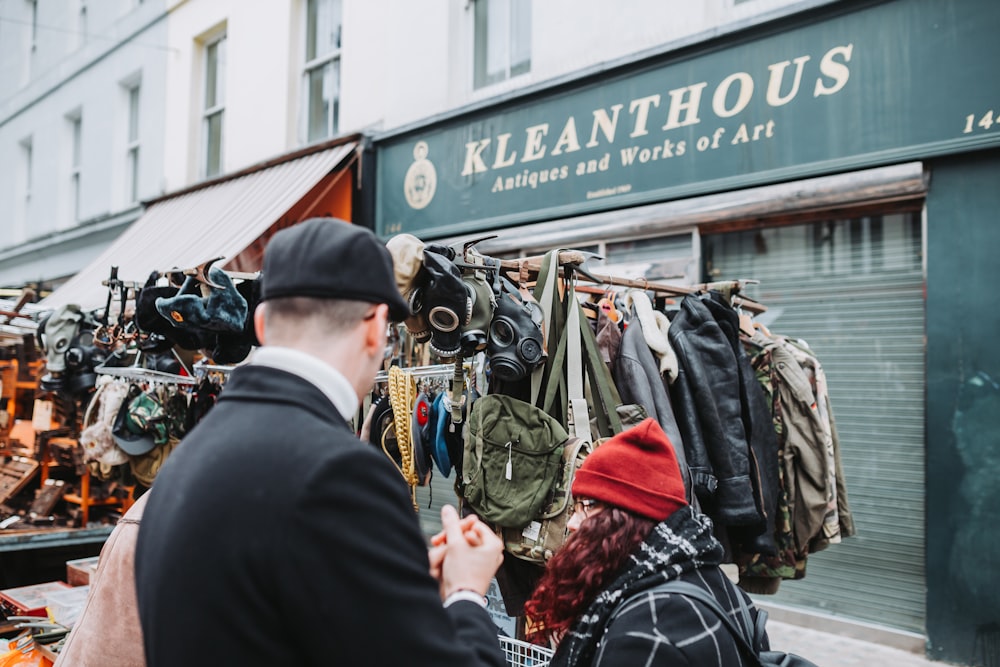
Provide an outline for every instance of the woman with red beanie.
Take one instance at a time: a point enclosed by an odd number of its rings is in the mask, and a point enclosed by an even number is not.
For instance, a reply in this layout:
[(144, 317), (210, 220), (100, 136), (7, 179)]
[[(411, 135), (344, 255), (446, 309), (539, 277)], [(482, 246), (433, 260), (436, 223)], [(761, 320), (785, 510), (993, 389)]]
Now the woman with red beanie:
[(581, 465), (571, 486), (576, 510), (568, 525), (570, 534), (562, 548), (553, 556), (525, 609), (535, 629), (534, 640), (559, 642), (551, 666), (633, 667), (639, 665), (686, 665), (702, 667), (738, 667), (757, 664), (741, 652), (736, 639), (704, 603), (679, 594), (655, 589), (661, 583), (675, 579), (696, 585), (711, 594), (735, 621), (739, 616), (739, 599), (745, 601), (754, 622), (758, 613), (749, 600), (719, 569), (724, 549), (713, 536), (710, 520), (687, 505), (683, 480), (672, 445), (656, 421), (651, 418), (601, 444)]

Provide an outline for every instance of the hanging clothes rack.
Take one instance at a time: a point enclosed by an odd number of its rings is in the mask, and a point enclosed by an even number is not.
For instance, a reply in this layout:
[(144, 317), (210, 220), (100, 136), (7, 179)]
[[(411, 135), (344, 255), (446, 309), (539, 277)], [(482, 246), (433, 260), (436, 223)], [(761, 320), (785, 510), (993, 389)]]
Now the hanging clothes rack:
[[(415, 378), (440, 377), (451, 377), (455, 372), (455, 363), (448, 363), (446, 364), (440, 364), (407, 368), (402, 368)], [(388, 381), (388, 371), (379, 371), (375, 377), (375, 383), (384, 383)]]
[[(578, 277), (596, 283), (610, 286), (628, 287), (645, 290), (668, 296), (684, 296), (714, 289), (728, 291), (732, 296), (734, 305), (738, 305), (744, 309), (756, 314), (765, 312), (767, 307), (747, 297), (738, 294), (746, 285), (753, 284), (759, 281), (745, 280), (722, 281), (690, 286), (681, 286), (649, 281), (645, 279), (633, 279), (592, 273), (579, 268), (586, 260), (592, 258), (593, 254), (575, 250), (563, 250), (559, 255), (560, 266), (570, 265), (575, 266)], [(499, 260), (501, 268), (508, 271), (517, 271), (523, 280), (536, 276), (541, 267), (543, 257), (529, 257), (516, 260)]]
[(128, 367), (98, 367), (93, 370), (99, 374), (118, 378), (144, 381), (156, 383), (164, 383), (182, 385), (193, 385), (198, 382), (194, 377), (178, 375), (150, 369), (130, 366)]

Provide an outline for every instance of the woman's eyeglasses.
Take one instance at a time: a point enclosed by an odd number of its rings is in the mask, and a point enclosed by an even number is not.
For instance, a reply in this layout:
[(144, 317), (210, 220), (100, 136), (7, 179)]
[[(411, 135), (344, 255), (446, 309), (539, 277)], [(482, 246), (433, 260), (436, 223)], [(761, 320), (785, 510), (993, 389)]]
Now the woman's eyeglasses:
[(574, 501), (574, 513), (582, 514), (585, 518), (589, 517), (592, 510), (600, 507), (599, 501), (588, 499), (580, 499)]

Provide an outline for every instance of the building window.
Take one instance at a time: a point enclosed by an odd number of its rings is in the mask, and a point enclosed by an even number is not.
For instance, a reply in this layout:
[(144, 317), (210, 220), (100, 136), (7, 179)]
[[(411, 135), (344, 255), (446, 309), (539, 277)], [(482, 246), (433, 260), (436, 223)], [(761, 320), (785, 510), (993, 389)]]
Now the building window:
[(139, 166), (140, 146), (139, 135), (140, 85), (135, 85), (127, 90), (128, 99), (127, 143), (126, 178), (127, 176), (126, 191), (128, 203), (138, 202)]
[(474, 85), (476, 89), (503, 81), (530, 71), (531, 59), (531, 0), (475, 0), (474, 11)]
[(79, 222), (81, 218), (80, 212), (81, 184), (81, 161), (82, 115), (77, 114), (69, 117), (71, 128), (70, 178), (71, 184), (70, 194), (71, 216), (72, 222)]
[(223, 36), (205, 46), (205, 79), (203, 118), (204, 159), (203, 166), (204, 176), (209, 179), (222, 173), (223, 130), (226, 53), (226, 38)]
[(332, 136), (338, 131), (339, 117), (340, 53), (341, 46), (342, 0), (308, 0), (306, 10), (306, 28), (304, 77), (306, 140), (309, 144)]

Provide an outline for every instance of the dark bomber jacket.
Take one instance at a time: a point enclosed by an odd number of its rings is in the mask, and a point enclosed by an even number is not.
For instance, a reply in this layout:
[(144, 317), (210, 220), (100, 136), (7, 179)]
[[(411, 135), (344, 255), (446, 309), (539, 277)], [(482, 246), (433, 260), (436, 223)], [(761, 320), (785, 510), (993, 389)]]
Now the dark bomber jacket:
[[(704, 511), (728, 529), (738, 526), (741, 541), (758, 541), (749, 549), (773, 553), (773, 522), (769, 531), (765, 498), (771, 499), (770, 513), (777, 494), (776, 448), (769, 415), (752, 415), (755, 408), (767, 409), (766, 402), (738, 340), (738, 319), (735, 313), (736, 329), (727, 317), (722, 317), (723, 328), (713, 312), (730, 306), (710, 301), (722, 296), (709, 294), (702, 297), (691, 295), (684, 298), (668, 332), (669, 341), (679, 360), (679, 377), (670, 387), (674, 411), (685, 446), (685, 453), (695, 489)], [(765, 475), (761, 474), (760, 465), (765, 465)], [(766, 419), (760, 425), (755, 419)]]

